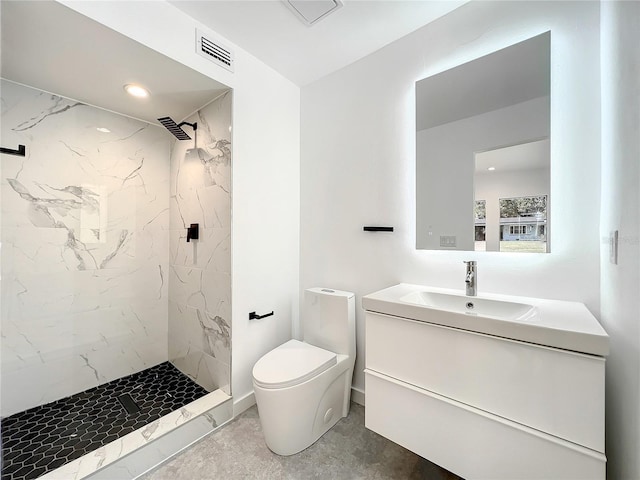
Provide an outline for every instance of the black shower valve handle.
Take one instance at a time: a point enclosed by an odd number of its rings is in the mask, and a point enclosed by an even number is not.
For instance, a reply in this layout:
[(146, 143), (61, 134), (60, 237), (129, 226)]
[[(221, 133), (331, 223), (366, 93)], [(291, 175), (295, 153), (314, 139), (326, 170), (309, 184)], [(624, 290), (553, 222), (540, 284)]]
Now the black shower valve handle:
[(187, 227), (187, 235), (186, 240), (188, 243), (192, 239), (197, 240), (199, 237), (199, 224), (195, 223)]

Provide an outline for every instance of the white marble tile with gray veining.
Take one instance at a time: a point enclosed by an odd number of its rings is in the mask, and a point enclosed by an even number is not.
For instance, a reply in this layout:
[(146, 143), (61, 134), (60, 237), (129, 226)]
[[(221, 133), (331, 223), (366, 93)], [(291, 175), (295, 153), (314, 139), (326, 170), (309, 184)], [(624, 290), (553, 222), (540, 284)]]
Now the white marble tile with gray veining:
[(133, 479), (146, 472), (182, 450), (189, 445), (201, 439), (233, 418), (233, 403), (230, 399), (214, 407), (153, 441), (146, 444), (131, 454), (121, 458), (87, 478), (94, 480)]
[(220, 271), (226, 273), (230, 273), (231, 269), (231, 257), (230, 253), (231, 245), (231, 228), (201, 228), (199, 241), (186, 242), (186, 230), (177, 229), (170, 232), (170, 263), (174, 265)]
[[(230, 132), (231, 110), (231, 95), (226, 93), (186, 120), (198, 123), (197, 141), (175, 141), (171, 157), (170, 242), (169, 301), (169, 358), (176, 367), (206, 389), (223, 388), (230, 393), (231, 333), (230, 329), (231, 309), (231, 137)], [(192, 223), (200, 224), (200, 239), (186, 243), (186, 227)]]
[[(79, 392), (100, 382), (128, 374), (167, 359), (166, 342), (167, 309), (157, 309), (158, 302), (166, 302), (168, 297), (169, 211), (169, 176), (170, 138), (163, 129), (71, 100), (2, 80), (2, 140), (27, 145), (26, 157), (3, 155), (0, 180), (2, 263), (2, 415)], [(108, 127), (109, 133), (98, 132), (97, 127)]]

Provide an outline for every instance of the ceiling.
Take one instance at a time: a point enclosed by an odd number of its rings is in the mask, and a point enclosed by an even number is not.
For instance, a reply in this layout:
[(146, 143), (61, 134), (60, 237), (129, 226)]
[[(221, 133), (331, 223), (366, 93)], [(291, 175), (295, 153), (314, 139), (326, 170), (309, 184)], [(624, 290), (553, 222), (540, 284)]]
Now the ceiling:
[(171, 4), (256, 57), (299, 86), (307, 85), (364, 57), (457, 8), (469, 0), (344, 0), (342, 7), (310, 26), (303, 23), (287, 6), (282, 0), (220, 0), (212, 1), (190, 0), (170, 0)]
[[(156, 124), (159, 117), (168, 116), (179, 122), (224, 92), (228, 87), (86, 17), (55, 1), (1, 1), (1, 76), (5, 79)], [(170, 3), (255, 56), (295, 83), (302, 86), (358, 60), (376, 50), (456, 8), (468, 0), (421, 1), (389, 0), (344, 0), (342, 7), (310, 26), (306, 25), (280, 0), (249, 1), (245, 0), (194, 1), (184, 0)], [(124, 93), (123, 86), (128, 83), (139, 83), (152, 92), (150, 97), (142, 100), (133, 98)]]
[[(159, 117), (170, 116), (179, 122), (226, 91), (228, 87), (118, 33), (56, 2), (50, 1), (1, 1), (1, 74), (3, 78), (32, 87), (156, 124)], [(125, 93), (123, 86), (128, 83), (139, 83), (152, 93), (147, 99), (136, 99)]]
[(475, 154), (475, 159), (476, 165), (475, 169), (476, 173), (485, 174), (492, 174), (486, 170), (490, 167), (495, 168), (495, 172), (501, 173), (511, 171), (529, 170), (538, 169), (549, 169), (550, 163), (550, 142), (548, 138), (540, 140), (496, 149)]

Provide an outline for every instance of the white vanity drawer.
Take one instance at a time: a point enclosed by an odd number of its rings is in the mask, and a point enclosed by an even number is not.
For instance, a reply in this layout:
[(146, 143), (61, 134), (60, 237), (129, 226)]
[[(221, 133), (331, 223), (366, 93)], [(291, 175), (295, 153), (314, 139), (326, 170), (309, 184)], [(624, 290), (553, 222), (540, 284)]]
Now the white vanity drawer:
[(365, 421), (366, 427), (443, 467), (467, 479), (516, 480), (522, 479), (605, 480), (606, 460), (603, 454), (594, 451), (454, 401), (385, 376), (367, 369), (365, 373), (366, 381), (366, 398)]
[[(535, 345), (402, 318), (366, 312), (366, 368), (387, 375), (416, 386), (598, 451), (604, 453), (604, 386), (605, 362), (603, 358)], [(367, 409), (372, 396), (367, 384)]]

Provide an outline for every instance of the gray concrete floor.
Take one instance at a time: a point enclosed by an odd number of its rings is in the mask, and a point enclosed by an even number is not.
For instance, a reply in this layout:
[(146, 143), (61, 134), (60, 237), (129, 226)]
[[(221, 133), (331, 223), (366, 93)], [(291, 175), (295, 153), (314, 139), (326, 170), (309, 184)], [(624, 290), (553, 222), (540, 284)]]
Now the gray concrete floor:
[(252, 407), (228, 424), (142, 478), (146, 480), (160, 480), (251, 479), (288, 479), (292, 480), (313, 479), (349, 480), (356, 479), (379, 480), (385, 479), (460, 480), (457, 476), (399, 446), (364, 427), (364, 407), (352, 403), (349, 415), (340, 421), (313, 445), (296, 455), (284, 457), (272, 453), (265, 445), (256, 407)]

